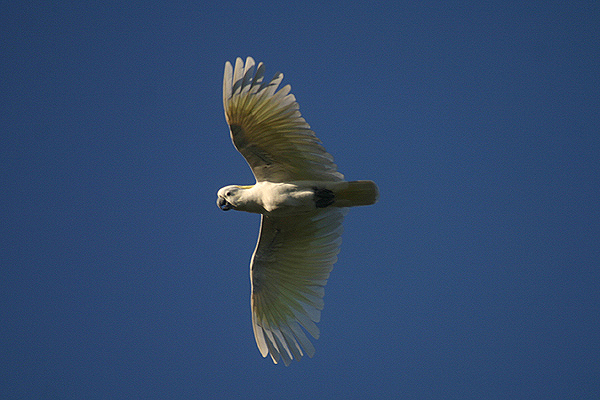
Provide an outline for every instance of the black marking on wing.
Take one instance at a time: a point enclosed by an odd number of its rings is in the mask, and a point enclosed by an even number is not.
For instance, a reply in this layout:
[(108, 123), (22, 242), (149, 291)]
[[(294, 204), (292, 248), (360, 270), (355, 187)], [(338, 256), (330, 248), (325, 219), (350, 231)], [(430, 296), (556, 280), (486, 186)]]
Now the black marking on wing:
[(245, 133), (243, 129), (240, 125), (232, 124), (230, 127), (231, 135), (235, 146), (238, 150), (247, 160), (251, 166), (253, 168), (269, 166), (275, 163), (275, 160), (265, 151), (261, 148), (253, 144), (249, 143), (245, 136)]

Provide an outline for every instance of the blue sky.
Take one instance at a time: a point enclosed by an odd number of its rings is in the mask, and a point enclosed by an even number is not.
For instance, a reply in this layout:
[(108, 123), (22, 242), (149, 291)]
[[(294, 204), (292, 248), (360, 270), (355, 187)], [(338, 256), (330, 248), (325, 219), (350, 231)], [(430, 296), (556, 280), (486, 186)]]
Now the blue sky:
[[(600, 117), (600, 8), (597, 2), (299, 2), (169, 2), (49, 2), (9, 1), (0, 4), (1, 89), (0, 204), (0, 398), (121, 399), (263, 398), (592, 399), (600, 390), (600, 271)], [(216, 191), (225, 184), (253, 184), (251, 172), (230, 141), (222, 110), (222, 74), (225, 61), (250, 56), (266, 64), (268, 76), (280, 70), (298, 100), (301, 111), (347, 178), (376, 180), (382, 195), (376, 206), (353, 209), (346, 218), (343, 248), (328, 284), (315, 357), (284, 367), (259, 356), (250, 323), (248, 263), (258, 234), (259, 216), (221, 212), (215, 205)]]

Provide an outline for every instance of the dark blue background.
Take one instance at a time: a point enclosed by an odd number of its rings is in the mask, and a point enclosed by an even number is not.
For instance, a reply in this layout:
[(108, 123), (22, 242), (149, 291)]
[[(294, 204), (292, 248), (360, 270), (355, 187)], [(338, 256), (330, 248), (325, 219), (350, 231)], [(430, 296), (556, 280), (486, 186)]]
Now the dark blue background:
[[(3, 1), (0, 7), (1, 78), (0, 215), (0, 397), (4, 399), (369, 398), (458, 399), (593, 399), (599, 394), (600, 240), (600, 9), (598, 2), (363, 2), (90, 2)], [(352, 210), (346, 219), (343, 249), (327, 286), (316, 356), (286, 368), (261, 357), (255, 344), (250, 324), (248, 263), (258, 234), (259, 216), (222, 212), (215, 206), (216, 191), (225, 184), (253, 184), (251, 172), (230, 141), (222, 110), (222, 74), (225, 61), (250, 55), (266, 63), (268, 76), (282, 70), (306, 118), (348, 179), (373, 179), (381, 186), (379, 204)]]

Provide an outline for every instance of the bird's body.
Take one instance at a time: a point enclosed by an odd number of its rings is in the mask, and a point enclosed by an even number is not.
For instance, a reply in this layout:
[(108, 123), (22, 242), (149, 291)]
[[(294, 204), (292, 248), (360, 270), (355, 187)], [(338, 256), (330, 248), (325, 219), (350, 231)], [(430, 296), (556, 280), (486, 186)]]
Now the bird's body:
[[(371, 204), (376, 200), (376, 188), (371, 181), (361, 181), (349, 182), (345, 181), (333, 182), (311, 181), (301, 181), (282, 183), (264, 181), (248, 186), (233, 185), (222, 188), (218, 193), (218, 197), (221, 202), (226, 201), (233, 209), (272, 216), (282, 216), (303, 214), (312, 212), (320, 208), (333, 207), (347, 207)], [(354, 188), (354, 192), (349, 191)]]
[(305, 353), (312, 357), (315, 350), (306, 333), (318, 339), (319, 331), (315, 323), (320, 320), (320, 311), (323, 307), (324, 287), (337, 257), (341, 243), (342, 221), (348, 207), (373, 204), (378, 199), (378, 187), (371, 181), (345, 181), (319, 140), (301, 115), (289, 85), (277, 90), (283, 76), (277, 73), (271, 81), (264, 80), (264, 66), (261, 62), (255, 69), (254, 59), (248, 57), (245, 63), (238, 57), (234, 69), (228, 61), (225, 67), (223, 94), (225, 113), (233, 143), (249, 164), (257, 181), (254, 185), (245, 186), (235, 185), (226, 186), (218, 191), (217, 205), (223, 210), (234, 210), (262, 214), (259, 238), (251, 263), (252, 294), (251, 298), (252, 320), (256, 342), (263, 356), (270, 354), (276, 364), (281, 357), (287, 366), (293, 358), (300, 359)]

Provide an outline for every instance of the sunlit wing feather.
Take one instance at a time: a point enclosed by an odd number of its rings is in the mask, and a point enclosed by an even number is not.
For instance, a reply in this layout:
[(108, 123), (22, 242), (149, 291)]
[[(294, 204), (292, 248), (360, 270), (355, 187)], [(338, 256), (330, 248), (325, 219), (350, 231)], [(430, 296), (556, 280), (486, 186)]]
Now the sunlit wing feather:
[(250, 166), (257, 181), (285, 182), (305, 180), (316, 181), (338, 181), (343, 179), (343, 175), (337, 171), (332, 157), (324, 148), (319, 140), (299, 112), (299, 107), (289, 85), (277, 90), (283, 78), (283, 74), (277, 73), (271, 81), (264, 81), (264, 66), (261, 62), (255, 70), (255, 61), (249, 56), (245, 63), (237, 57), (234, 68), (228, 61), (225, 66), (223, 89), (223, 99), (226, 119), (230, 127), (231, 138), (236, 148), (244, 157)]
[(319, 330), (315, 323), (319, 322), (323, 303), (324, 287), (335, 262), (341, 245), (342, 223), (346, 209), (330, 208), (299, 216), (276, 217), (262, 216), (260, 235), (253, 257), (251, 267), (252, 295), (251, 300), (253, 328), (257, 344), (263, 357), (269, 353), (276, 364), (281, 357), (287, 366), (293, 359), (300, 359), (305, 353), (312, 357), (315, 350), (305, 331), (316, 339), (319, 335)]

